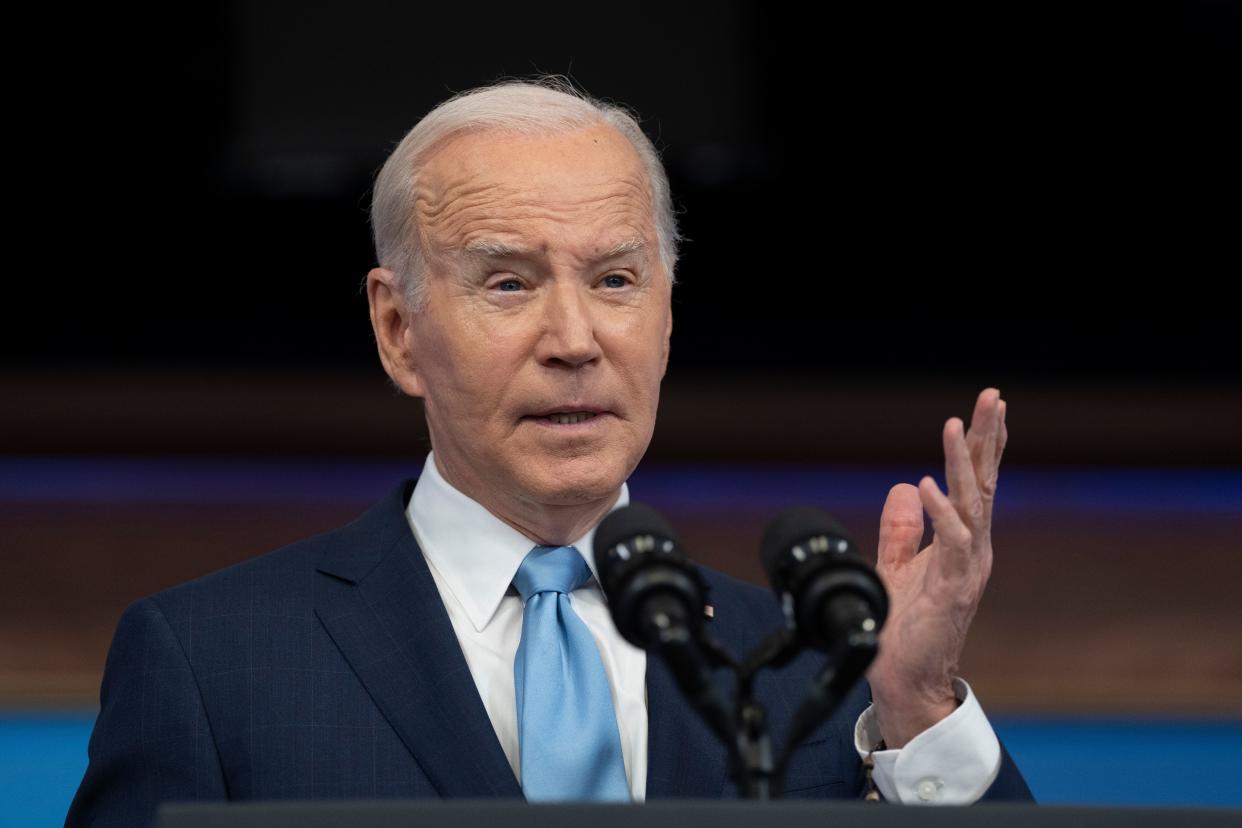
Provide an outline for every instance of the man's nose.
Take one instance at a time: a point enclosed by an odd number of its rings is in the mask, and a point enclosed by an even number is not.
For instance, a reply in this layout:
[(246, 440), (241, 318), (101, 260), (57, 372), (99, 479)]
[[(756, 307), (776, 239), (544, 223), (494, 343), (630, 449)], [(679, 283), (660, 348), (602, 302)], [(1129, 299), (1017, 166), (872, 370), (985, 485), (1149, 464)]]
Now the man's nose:
[(545, 299), (544, 316), (544, 329), (538, 347), (538, 358), (542, 364), (575, 368), (591, 363), (600, 357), (600, 348), (596, 336), (594, 312), (587, 288), (573, 280), (558, 280), (552, 284)]

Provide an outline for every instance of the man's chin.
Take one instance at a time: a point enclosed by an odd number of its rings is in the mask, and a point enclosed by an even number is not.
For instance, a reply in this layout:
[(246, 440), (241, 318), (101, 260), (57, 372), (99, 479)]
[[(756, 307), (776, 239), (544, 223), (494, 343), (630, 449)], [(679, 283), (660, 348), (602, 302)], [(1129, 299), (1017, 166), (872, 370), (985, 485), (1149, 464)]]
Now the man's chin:
[(611, 464), (601, 464), (596, 461), (548, 464), (525, 475), (529, 493), (535, 500), (549, 506), (580, 506), (616, 497), (621, 486), (628, 476), (628, 472)]

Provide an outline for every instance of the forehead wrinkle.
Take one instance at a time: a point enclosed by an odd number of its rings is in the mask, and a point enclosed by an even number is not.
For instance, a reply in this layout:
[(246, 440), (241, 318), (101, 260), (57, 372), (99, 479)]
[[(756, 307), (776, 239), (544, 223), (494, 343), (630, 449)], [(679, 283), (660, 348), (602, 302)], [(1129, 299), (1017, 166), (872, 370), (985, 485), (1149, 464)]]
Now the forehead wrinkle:
[[(618, 176), (604, 176), (571, 189), (558, 185), (557, 179), (511, 182), (495, 181), (491, 170), (437, 170), (418, 183), (415, 204), (424, 240), (443, 250), (465, 252), (472, 238), (524, 236), (533, 231), (540, 237), (540, 222), (592, 225), (627, 225), (640, 238), (654, 233), (653, 203), (645, 172), (631, 168), (621, 170)], [(547, 251), (550, 242), (544, 238), (532, 238), (516, 246)]]
[(472, 186), (466, 181), (438, 192), (438, 188), (430, 185), (420, 184), (415, 197), (415, 207), (422, 221), (429, 225), (436, 223), (446, 212), (450, 212), (457, 207), (465, 208), (492, 203), (510, 194), (503, 186), (492, 183), (477, 184)]
[(483, 188), (457, 199), (445, 199), (433, 211), (421, 211), (419, 223), (424, 241), (444, 250), (459, 248), (462, 242), (469, 237), (473, 227), (482, 222), (494, 222), (496, 217), (494, 207), (496, 200), (492, 195), (492, 188)]
[(488, 192), (498, 201), (511, 197), (515, 203), (551, 204), (561, 201), (572, 207), (626, 197), (636, 198), (646, 205), (651, 203), (652, 197), (644, 171), (630, 169), (621, 171), (620, 175), (606, 175), (580, 185), (580, 189), (589, 192), (604, 190), (599, 196), (586, 195), (579, 197), (576, 191), (565, 192), (554, 176), (547, 182), (538, 180), (510, 182), (496, 181), (491, 178), (491, 171), (466, 170), (455, 176), (443, 172), (419, 181), (416, 201), (429, 216), (434, 216), (460, 201), (477, 202), (479, 196)]
[[(463, 206), (437, 222), (441, 244), (448, 248), (475, 254), (497, 253), (487, 249), (490, 242), (497, 242), (504, 247), (525, 249), (528, 253), (546, 252), (551, 244), (545, 233), (553, 226), (566, 224), (584, 228), (589, 235), (599, 237), (612, 228), (626, 228), (636, 240), (651, 234), (650, 217), (645, 207), (627, 198), (604, 197), (582, 200), (573, 205), (551, 205), (541, 202), (511, 202), (499, 205), (486, 200)], [(613, 252), (612, 256), (634, 251), (626, 249)], [(481, 242), (482, 249), (469, 249), (476, 242)]]

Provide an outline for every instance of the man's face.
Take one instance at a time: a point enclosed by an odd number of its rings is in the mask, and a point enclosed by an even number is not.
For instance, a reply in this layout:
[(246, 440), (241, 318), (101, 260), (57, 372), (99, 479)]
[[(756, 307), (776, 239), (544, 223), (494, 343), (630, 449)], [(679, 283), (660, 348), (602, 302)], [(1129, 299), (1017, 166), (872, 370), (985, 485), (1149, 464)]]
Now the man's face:
[(611, 127), (598, 127), (558, 136), (535, 137), (486, 132), (458, 136), (433, 154), (421, 174), (417, 205), (427, 270), (425, 307), (411, 316), (406, 336), (410, 361), (409, 392), (423, 397), (436, 457), (448, 480), (478, 500), (512, 499), (527, 506), (570, 506), (612, 497), (639, 462), (652, 436), (671, 332), (670, 284), (659, 254), (650, 189), (640, 160), (627, 141)]

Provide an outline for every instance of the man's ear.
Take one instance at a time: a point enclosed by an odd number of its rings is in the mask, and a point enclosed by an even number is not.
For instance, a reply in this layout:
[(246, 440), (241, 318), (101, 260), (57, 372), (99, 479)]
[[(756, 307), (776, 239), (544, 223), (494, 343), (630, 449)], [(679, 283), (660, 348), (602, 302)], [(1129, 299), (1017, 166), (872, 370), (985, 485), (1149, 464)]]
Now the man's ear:
[(414, 314), (407, 306), (405, 295), (395, 273), (387, 268), (372, 268), (367, 277), (367, 290), (370, 317), (381, 363), (393, 383), (405, 393), (415, 397), (423, 397), (423, 387), (418, 372), (412, 345), (413, 340), (411, 327), (414, 323)]

